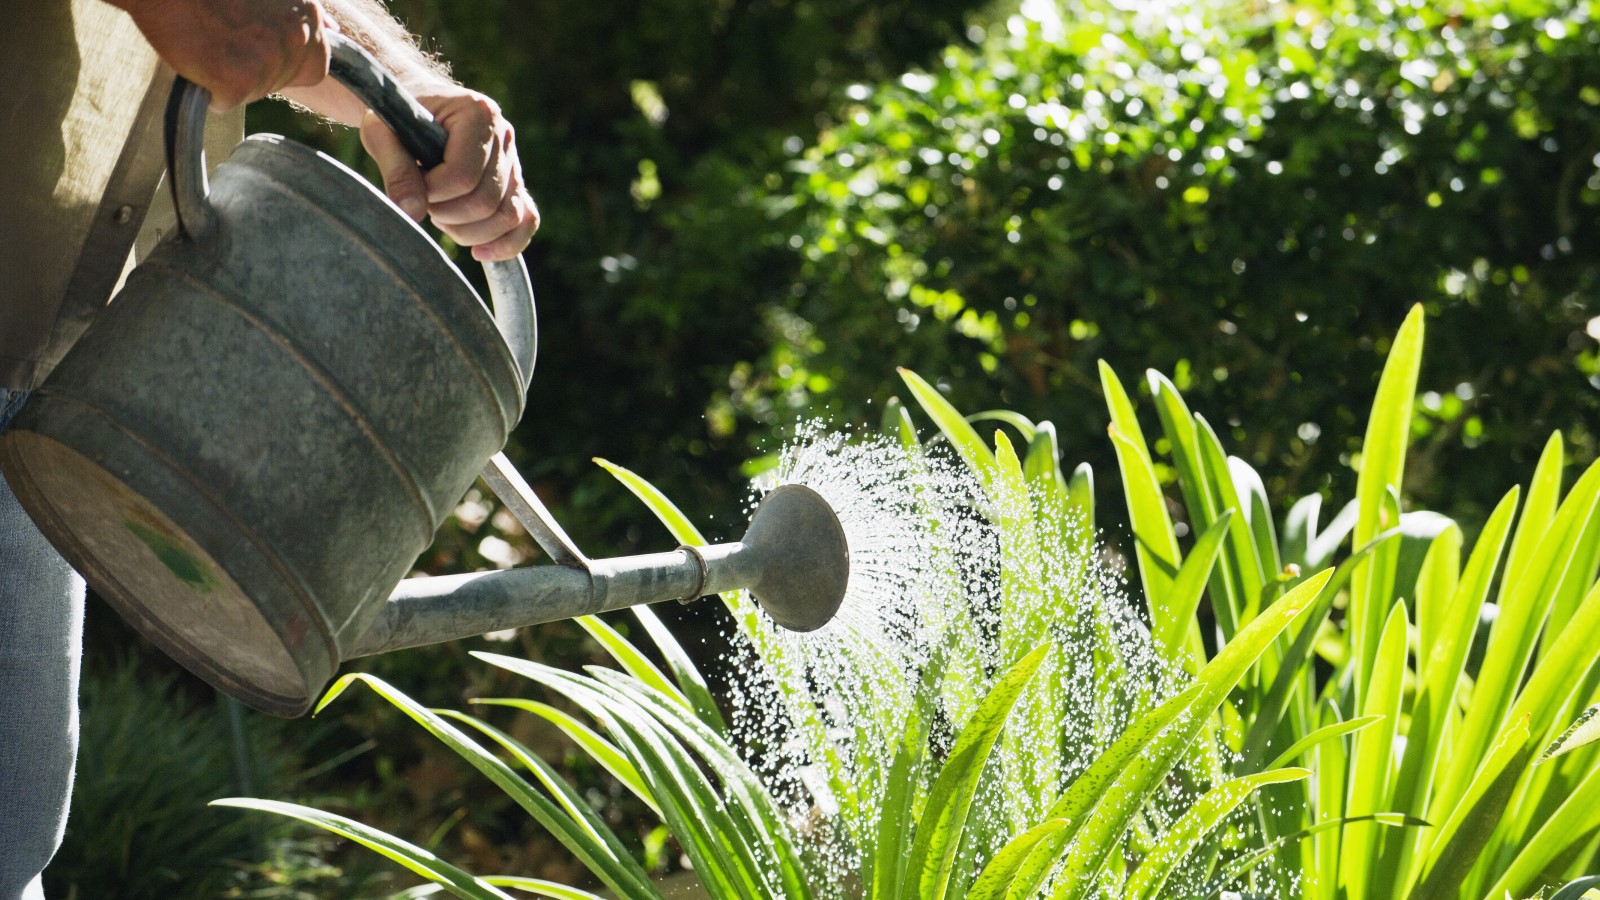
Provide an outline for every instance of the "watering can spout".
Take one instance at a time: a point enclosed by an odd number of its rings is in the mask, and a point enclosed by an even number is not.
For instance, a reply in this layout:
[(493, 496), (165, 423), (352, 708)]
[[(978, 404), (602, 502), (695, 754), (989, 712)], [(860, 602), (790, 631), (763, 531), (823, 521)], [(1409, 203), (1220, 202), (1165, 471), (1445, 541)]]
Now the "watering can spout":
[(560, 564), (463, 575), (414, 578), (401, 582), (378, 617), (344, 655), (350, 658), (673, 599), (690, 600), (709, 594), (747, 588), (778, 624), (791, 630), (810, 631), (825, 625), (838, 611), (848, 583), (849, 557), (845, 535), (831, 507), (815, 492), (800, 485), (786, 485), (771, 492), (763, 501), (742, 540), (732, 543), (680, 548), (672, 552), (593, 560), (571, 555)]

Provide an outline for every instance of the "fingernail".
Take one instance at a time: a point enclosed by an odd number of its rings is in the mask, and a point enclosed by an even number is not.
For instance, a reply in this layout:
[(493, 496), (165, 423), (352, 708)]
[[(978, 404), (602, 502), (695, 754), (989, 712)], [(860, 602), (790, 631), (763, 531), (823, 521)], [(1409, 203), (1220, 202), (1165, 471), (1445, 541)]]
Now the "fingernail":
[(421, 222), (427, 211), (427, 205), (425, 201), (412, 195), (397, 201), (400, 207), (412, 220)]

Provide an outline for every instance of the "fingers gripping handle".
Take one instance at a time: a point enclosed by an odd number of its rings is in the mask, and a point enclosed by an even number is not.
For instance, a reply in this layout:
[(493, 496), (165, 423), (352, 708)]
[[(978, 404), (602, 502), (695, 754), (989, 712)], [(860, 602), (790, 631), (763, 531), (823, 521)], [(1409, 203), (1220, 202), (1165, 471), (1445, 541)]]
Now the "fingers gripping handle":
[(338, 34), (331, 42), (330, 74), (348, 88), (392, 130), (409, 153), (426, 169), (432, 169), (444, 161), (447, 142), (447, 132), (419, 102), (384, 69), (368, 51), (344, 36)]
[[(330, 74), (349, 89), (389, 127), (425, 170), (443, 163), (448, 133), (370, 53), (341, 34), (331, 39)], [(204, 122), (210, 98), (206, 90), (179, 77), (166, 110), (167, 160), (181, 231), (190, 238), (198, 238), (215, 226), (215, 214), (206, 199), (208, 191), (203, 153)], [(521, 257), (484, 263), (497, 327), (515, 359), (523, 387), (527, 387), (535, 363), (537, 340), (535, 304), (526, 265)]]
[[(444, 162), (447, 139), (446, 131), (414, 97), (363, 48), (343, 35), (335, 35), (331, 43), (330, 74), (352, 91), (387, 125), (424, 169), (431, 169)], [(526, 388), (535, 362), (537, 330), (534, 299), (525, 263), (519, 256), (510, 260), (484, 263), (499, 329), (511, 350)]]

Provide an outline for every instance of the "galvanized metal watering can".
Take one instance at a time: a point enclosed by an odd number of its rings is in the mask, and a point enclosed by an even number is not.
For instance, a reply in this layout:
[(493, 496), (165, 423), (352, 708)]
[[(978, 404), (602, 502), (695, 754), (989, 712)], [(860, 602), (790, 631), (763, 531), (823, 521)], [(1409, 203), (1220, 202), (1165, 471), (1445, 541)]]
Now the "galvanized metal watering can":
[[(255, 708), (281, 715), (303, 714), (344, 659), (644, 603), (749, 587), (778, 624), (801, 631), (818, 628), (836, 613), (849, 578), (847, 541), (832, 508), (810, 489), (790, 485), (768, 494), (741, 542), (634, 557), (590, 560), (578, 550), (499, 451), (520, 416), (537, 346), (532, 292), (522, 260), (487, 265), (493, 314), (433, 241), (374, 187), (329, 157), (276, 136), (255, 136), (240, 145), (207, 183), (199, 142), (208, 96), (180, 81), (168, 112), (168, 162), (182, 227), (145, 262), (0, 438), (0, 466), (18, 498), (62, 554), (138, 630), (195, 673)], [(557, 564), (473, 575), (400, 580), (480, 472)], [(444, 132), (363, 50), (340, 39), (332, 71), (390, 125), (425, 167), (443, 159)]]

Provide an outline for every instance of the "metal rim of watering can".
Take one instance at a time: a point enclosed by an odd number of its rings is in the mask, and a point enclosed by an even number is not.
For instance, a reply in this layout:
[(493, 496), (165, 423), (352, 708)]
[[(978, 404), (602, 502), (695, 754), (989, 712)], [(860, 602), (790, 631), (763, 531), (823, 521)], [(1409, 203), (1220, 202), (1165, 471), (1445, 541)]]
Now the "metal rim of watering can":
[[(442, 163), (448, 134), (407, 90), (364, 49), (340, 34), (331, 40), (330, 76), (346, 86), (392, 130), (425, 170)], [(165, 139), (170, 184), (181, 238), (194, 240), (215, 229), (217, 218), (208, 200), (209, 190), (203, 147), (204, 126), (210, 101), (209, 91), (180, 77), (175, 81), (166, 112)], [(509, 260), (483, 263), (492, 303), (495, 323), (512, 354), (523, 392), (528, 389), (537, 355), (537, 321), (535, 301), (526, 264), (520, 255)]]

